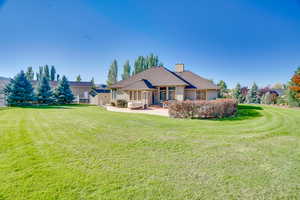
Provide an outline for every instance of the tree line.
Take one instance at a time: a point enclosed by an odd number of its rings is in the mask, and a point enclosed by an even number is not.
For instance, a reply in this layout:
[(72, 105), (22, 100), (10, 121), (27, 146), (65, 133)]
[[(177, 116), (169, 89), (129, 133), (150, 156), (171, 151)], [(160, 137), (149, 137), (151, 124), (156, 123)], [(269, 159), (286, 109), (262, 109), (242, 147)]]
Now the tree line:
[(10, 106), (26, 106), (34, 104), (44, 105), (59, 104), (69, 104), (73, 102), (74, 96), (70, 88), (70, 86), (66, 76), (61, 76), (63, 77), (56, 80), (59, 80), (56, 88), (52, 90), (50, 83), (50, 79), (51, 81), (55, 74), (51, 69), (52, 73), (49, 73), (48, 67), (43, 67), (36, 76), (38, 81), (36, 89), (33, 88), (32, 81), (34, 78), (33, 71), (31, 67), (29, 67), (26, 73), (23, 70), (12, 79), (10, 81), (6, 86), (4, 90), (6, 97), (7, 104)]
[[(238, 83), (235, 88), (231, 90), (227, 88), (225, 81), (221, 80), (217, 85), (219, 86), (220, 90), (219, 94), (219, 98), (232, 98), (236, 99), (239, 103), (254, 104), (276, 104), (287, 105), (295, 107), (300, 107), (300, 67), (298, 67), (290, 81), (286, 84), (277, 84), (272, 87), (267, 87), (259, 88), (255, 82), (250, 89), (247, 87), (243, 87)], [(283, 91), (283, 95), (279, 95), (276, 90), (279, 90)]]
[[(126, 61), (123, 66), (123, 72), (121, 75), (122, 80), (126, 80), (130, 78), (131, 76), (146, 70), (153, 67), (163, 66), (163, 63), (159, 60), (158, 56), (151, 53), (150, 55), (143, 57), (145, 56), (138, 56), (134, 63), (133, 67), (131, 67), (129, 60)], [(110, 85), (114, 84), (119, 81), (118, 80), (118, 63), (116, 59), (115, 58), (109, 68), (107, 80), (107, 84)]]

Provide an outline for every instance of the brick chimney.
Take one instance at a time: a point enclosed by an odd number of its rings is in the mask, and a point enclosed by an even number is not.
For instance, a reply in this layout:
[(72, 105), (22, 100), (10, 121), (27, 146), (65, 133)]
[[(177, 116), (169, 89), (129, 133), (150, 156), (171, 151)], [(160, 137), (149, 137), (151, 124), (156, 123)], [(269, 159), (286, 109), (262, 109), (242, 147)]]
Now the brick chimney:
[(184, 64), (176, 64), (175, 67), (175, 72), (184, 72)]

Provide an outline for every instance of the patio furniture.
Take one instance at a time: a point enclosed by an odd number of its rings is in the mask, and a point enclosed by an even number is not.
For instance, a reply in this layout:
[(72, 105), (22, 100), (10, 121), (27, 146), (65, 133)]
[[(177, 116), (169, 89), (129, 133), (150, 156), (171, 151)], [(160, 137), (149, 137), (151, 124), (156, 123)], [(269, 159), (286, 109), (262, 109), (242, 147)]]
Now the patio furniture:
[(128, 102), (128, 108), (131, 109), (144, 109), (145, 106), (144, 103), (140, 102)]

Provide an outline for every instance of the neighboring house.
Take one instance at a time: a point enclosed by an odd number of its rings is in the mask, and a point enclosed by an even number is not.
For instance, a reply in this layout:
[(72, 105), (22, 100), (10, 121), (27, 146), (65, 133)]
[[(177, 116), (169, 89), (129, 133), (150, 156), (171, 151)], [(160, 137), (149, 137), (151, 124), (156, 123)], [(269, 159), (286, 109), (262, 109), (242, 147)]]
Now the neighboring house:
[(9, 79), (8, 78), (0, 77), (0, 107), (1, 107), (5, 106), (5, 102), (4, 89), (6, 85), (7, 84), (9, 83)]
[(165, 101), (172, 100), (212, 100), (217, 98), (219, 89), (217, 85), (213, 84), (211, 81), (201, 77), (189, 71), (185, 71), (184, 64), (177, 64), (175, 67), (175, 72), (171, 71), (164, 67), (154, 67), (130, 77), (128, 80), (123, 80), (118, 82), (110, 87), (111, 91), (111, 97), (113, 102), (119, 99), (123, 99), (129, 102), (141, 102), (146, 105), (161, 104)]
[[(92, 88), (92, 82), (83, 82), (69, 81), (69, 84), (73, 94), (75, 98), (75, 102), (80, 103), (90, 103), (90, 94), (89, 94)], [(57, 87), (58, 83), (57, 81), (50, 81), (50, 84), (53, 89)], [(32, 84), (34, 88), (36, 88), (38, 83), (38, 81), (32, 81)]]

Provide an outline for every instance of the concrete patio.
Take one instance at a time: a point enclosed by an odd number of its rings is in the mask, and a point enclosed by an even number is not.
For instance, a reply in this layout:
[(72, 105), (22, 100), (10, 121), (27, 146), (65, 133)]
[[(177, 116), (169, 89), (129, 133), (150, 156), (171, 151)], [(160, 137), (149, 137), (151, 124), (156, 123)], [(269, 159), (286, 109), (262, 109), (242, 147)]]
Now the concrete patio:
[(121, 108), (110, 106), (105, 106), (105, 108), (109, 111), (117, 112), (132, 113), (146, 114), (155, 115), (163, 116), (167, 117), (169, 116), (168, 111), (168, 109), (156, 107), (150, 107), (146, 109), (140, 110), (134, 110), (126, 108)]

